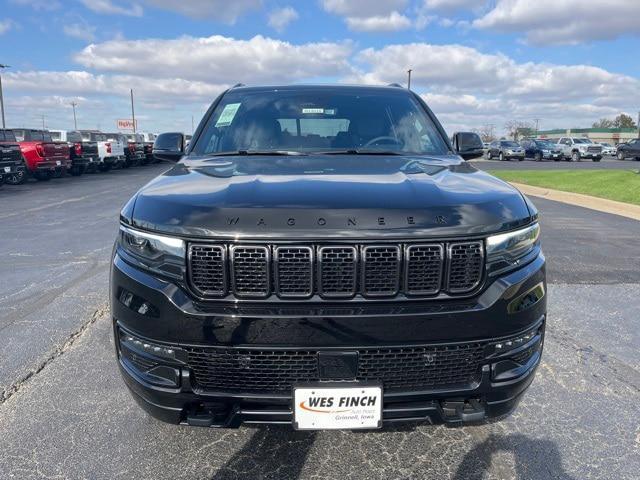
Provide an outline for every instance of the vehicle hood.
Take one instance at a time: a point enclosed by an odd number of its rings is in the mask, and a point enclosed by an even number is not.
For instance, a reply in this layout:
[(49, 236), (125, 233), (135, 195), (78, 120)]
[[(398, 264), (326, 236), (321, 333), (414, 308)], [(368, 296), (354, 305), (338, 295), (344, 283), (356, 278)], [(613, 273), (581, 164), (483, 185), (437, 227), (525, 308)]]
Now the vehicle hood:
[(529, 208), (522, 195), (514, 188), (453, 155), (433, 157), (417, 156), (314, 155), (310, 156), (251, 156), (184, 159), (141, 189), (122, 211), (122, 221), (143, 229), (200, 237), (231, 237), (292, 239), (310, 237), (336, 238), (353, 237), (380, 237), (382, 231), (386, 237), (441, 236), (465, 236), (491, 233), (530, 223), (537, 214)]

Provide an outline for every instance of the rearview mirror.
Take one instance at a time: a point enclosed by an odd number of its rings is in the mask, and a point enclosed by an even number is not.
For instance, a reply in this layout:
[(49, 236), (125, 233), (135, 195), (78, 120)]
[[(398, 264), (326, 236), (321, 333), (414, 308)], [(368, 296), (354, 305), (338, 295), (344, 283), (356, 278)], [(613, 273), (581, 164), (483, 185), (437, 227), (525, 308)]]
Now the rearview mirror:
[(484, 153), (482, 140), (479, 135), (473, 132), (457, 132), (453, 135), (452, 142), (455, 151), (465, 160), (482, 157)]
[(179, 132), (168, 132), (158, 135), (154, 142), (153, 149), (153, 155), (155, 159), (164, 161), (177, 162), (184, 156), (185, 150), (185, 135)]

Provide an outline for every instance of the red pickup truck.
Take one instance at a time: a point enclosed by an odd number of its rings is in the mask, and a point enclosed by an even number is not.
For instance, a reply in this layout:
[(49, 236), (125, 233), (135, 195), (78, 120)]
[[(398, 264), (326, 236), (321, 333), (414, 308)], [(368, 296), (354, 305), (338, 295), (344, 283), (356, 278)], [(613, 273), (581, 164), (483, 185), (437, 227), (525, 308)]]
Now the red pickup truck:
[[(27, 129), (12, 129), (20, 146), (25, 162), (27, 172), (39, 180), (48, 180), (54, 177), (64, 176), (68, 170), (72, 167), (72, 163), (69, 146), (66, 142), (53, 142), (50, 132), (45, 130)], [(21, 183), (26, 179), (23, 175)]]

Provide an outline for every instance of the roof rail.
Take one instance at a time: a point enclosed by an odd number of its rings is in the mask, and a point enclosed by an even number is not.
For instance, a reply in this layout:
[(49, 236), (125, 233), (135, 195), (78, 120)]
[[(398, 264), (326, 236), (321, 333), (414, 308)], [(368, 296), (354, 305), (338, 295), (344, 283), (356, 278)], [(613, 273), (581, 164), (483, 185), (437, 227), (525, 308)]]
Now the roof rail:
[(403, 88), (400, 84), (396, 83), (391, 83), (386, 86), (392, 87)]
[(230, 88), (232, 89), (246, 86), (246, 85), (242, 83), (238, 83), (234, 85)]

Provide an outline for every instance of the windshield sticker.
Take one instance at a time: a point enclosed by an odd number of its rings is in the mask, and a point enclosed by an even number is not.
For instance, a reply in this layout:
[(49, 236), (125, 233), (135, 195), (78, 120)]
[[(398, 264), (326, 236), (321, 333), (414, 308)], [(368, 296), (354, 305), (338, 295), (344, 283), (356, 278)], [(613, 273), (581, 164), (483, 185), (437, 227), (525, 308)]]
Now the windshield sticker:
[(232, 122), (237, 112), (241, 105), (241, 103), (233, 103), (231, 104), (227, 104), (224, 108), (222, 112), (215, 125), (217, 127), (229, 126)]
[(303, 108), (302, 111), (303, 114), (322, 114), (324, 113), (324, 109), (322, 108)]

